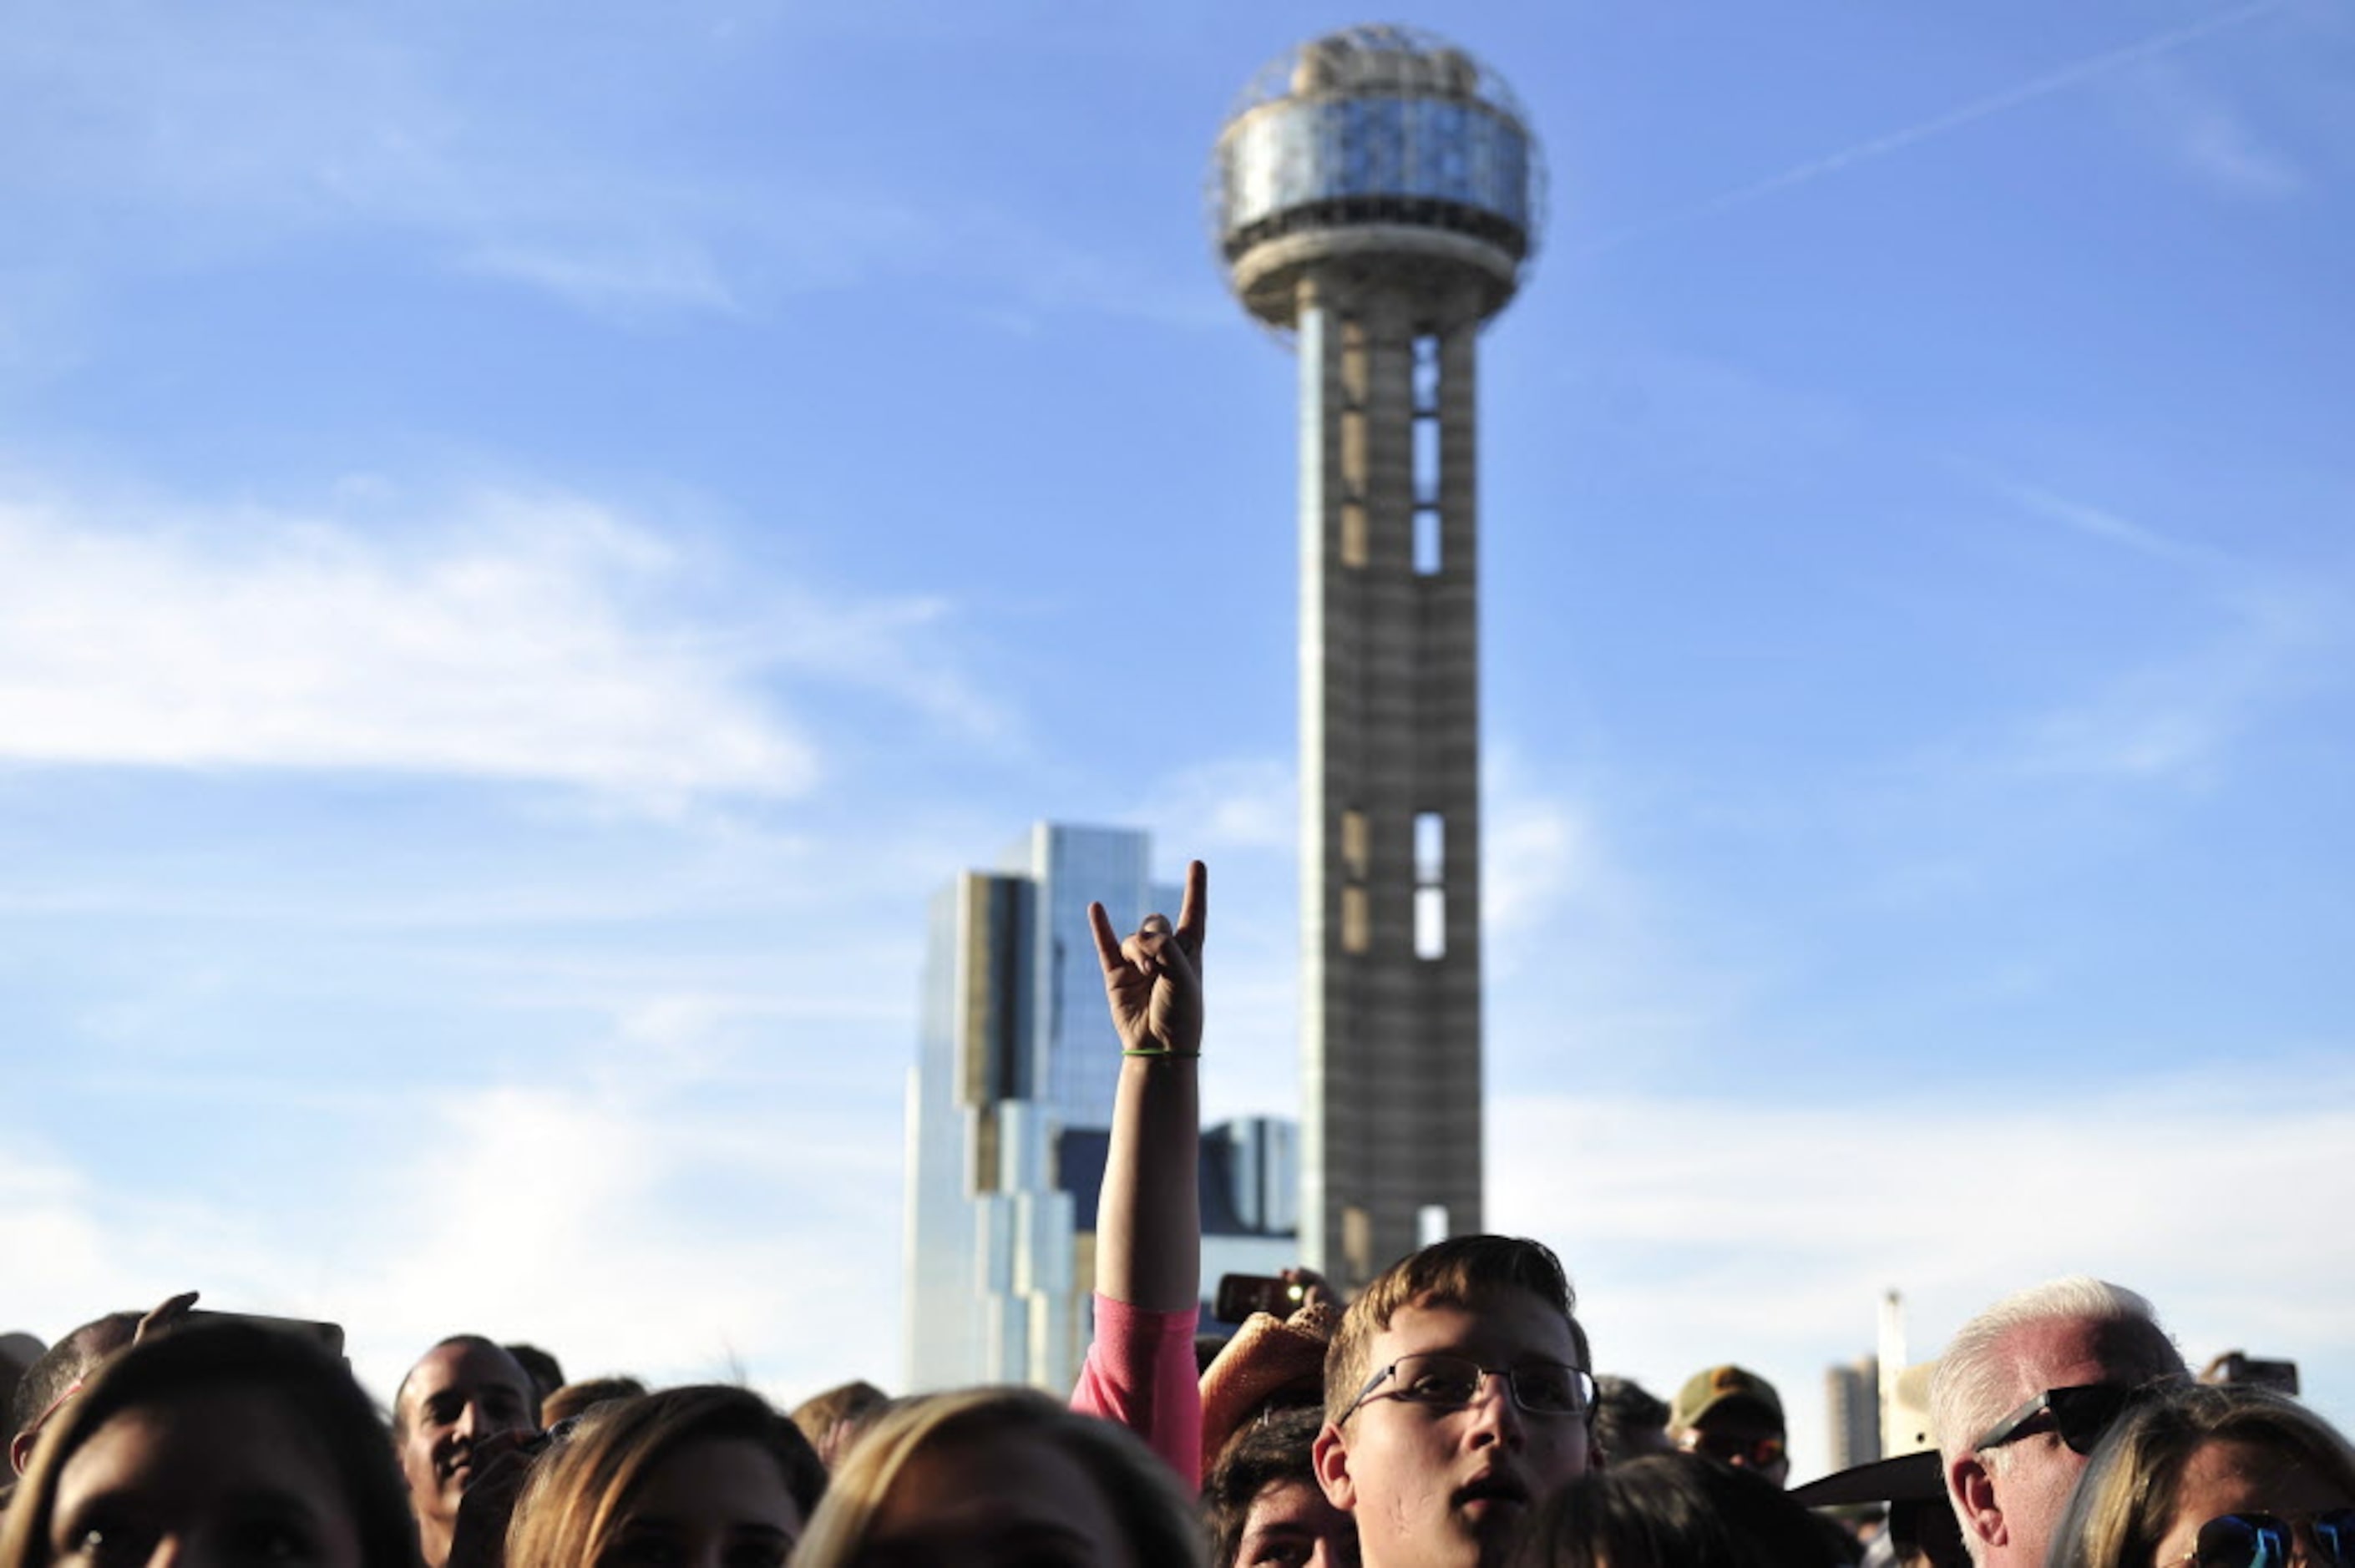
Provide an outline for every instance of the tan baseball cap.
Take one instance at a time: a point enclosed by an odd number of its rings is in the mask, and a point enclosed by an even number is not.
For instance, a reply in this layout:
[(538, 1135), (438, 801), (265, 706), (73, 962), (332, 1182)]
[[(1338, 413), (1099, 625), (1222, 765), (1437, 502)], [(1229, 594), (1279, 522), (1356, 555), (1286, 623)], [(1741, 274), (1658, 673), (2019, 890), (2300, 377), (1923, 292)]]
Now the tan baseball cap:
[(1774, 1387), (1764, 1378), (1739, 1366), (1727, 1364), (1698, 1372), (1682, 1385), (1671, 1404), (1669, 1429), (1677, 1433), (1695, 1426), (1711, 1411), (1730, 1402), (1745, 1401), (1768, 1410), (1778, 1429), (1785, 1425), (1784, 1409)]

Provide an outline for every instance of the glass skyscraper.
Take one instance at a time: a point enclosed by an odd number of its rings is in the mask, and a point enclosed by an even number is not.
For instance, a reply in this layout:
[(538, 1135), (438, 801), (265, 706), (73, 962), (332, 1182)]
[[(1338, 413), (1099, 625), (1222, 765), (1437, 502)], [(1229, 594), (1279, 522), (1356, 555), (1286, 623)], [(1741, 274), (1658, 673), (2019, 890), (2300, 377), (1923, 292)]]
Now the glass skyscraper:
[[(1074, 1378), (1088, 1333), (1096, 1199), (1122, 1056), (1110, 1025), (1086, 906), (1100, 900), (1124, 934), (1155, 910), (1176, 917), (1181, 890), (1150, 880), (1151, 838), (1140, 831), (1039, 823), (1008, 848), (996, 871), (964, 872), (932, 900), (919, 1054), (909, 1089), (905, 1327), (905, 1381), (915, 1391), (977, 1383), (1026, 1383), (1062, 1393)], [(1203, 1167), (1206, 1265), (1262, 1273), (1296, 1261), (1296, 1166), (1290, 1124), (1252, 1120), (1206, 1133)]]

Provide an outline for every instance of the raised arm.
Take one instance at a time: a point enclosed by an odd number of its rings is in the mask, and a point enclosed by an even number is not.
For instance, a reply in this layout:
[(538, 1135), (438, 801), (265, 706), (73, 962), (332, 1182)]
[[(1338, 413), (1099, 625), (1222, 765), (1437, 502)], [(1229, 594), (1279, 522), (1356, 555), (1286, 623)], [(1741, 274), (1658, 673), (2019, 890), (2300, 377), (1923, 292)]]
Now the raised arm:
[(1095, 1291), (1114, 1300), (1154, 1311), (1194, 1310), (1199, 1306), (1200, 1236), (1198, 1179), (1199, 1117), (1198, 1073), (1204, 1014), (1200, 967), (1207, 916), (1207, 871), (1199, 861), (1189, 863), (1178, 924), (1151, 914), (1125, 941), (1118, 938), (1102, 905), (1091, 905), (1089, 916), (1103, 972), (1111, 1016), (1124, 1053), (1097, 1218)]
[(1189, 1492), (1199, 1489), (1201, 1407), (1193, 1348), (1198, 1316), (1200, 1233), (1198, 1180), (1199, 1113), (1197, 1078), (1203, 1020), (1200, 959), (1207, 913), (1207, 874), (1199, 862), (1190, 863), (1178, 925), (1153, 914), (1124, 941), (1117, 938), (1102, 905), (1091, 905), (1090, 920), (1103, 968), (1112, 1019), (1124, 1054), (1097, 1218), (1094, 1334), (1071, 1402), (1074, 1408), (1126, 1425), (1167, 1461)]

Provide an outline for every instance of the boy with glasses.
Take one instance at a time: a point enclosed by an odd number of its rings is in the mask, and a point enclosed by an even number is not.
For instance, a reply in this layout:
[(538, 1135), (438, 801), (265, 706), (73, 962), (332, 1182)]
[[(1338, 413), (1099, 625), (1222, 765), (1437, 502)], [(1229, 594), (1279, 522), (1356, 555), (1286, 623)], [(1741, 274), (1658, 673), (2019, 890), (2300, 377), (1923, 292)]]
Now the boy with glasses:
[(1365, 1568), (1489, 1568), (1503, 1562), (1517, 1526), (1545, 1492), (1588, 1469), (1595, 1394), (1588, 1347), (1561, 1263), (1544, 1245), (1526, 1239), (1480, 1234), (1446, 1240), (1410, 1255), (1378, 1277), (1349, 1308), (1327, 1353), (1326, 1421), (1313, 1449), (1317, 1479), (1333, 1505), (1355, 1515)]

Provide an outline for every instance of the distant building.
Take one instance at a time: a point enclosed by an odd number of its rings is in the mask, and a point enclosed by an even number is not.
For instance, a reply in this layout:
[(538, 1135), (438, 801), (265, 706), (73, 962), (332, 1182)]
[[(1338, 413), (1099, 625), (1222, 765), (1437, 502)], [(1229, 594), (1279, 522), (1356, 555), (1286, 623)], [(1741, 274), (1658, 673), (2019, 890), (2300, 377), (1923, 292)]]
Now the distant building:
[(1835, 1471), (1878, 1460), (1882, 1455), (1879, 1358), (1868, 1355), (1849, 1364), (1827, 1368), (1827, 1426), (1830, 1448), (1828, 1469)]
[[(1008, 849), (996, 872), (964, 872), (932, 900), (918, 1057), (909, 1091), (903, 1380), (913, 1390), (996, 1381), (1068, 1389), (1090, 1333), (1095, 1213), (1121, 1058), (1108, 1022), (1086, 906), (1101, 900), (1124, 932), (1154, 909), (1176, 914), (1180, 890), (1150, 882), (1150, 837), (1137, 831), (1039, 823)], [(1222, 1271), (1267, 1272), (1298, 1261), (1296, 1131), (1289, 1122), (1253, 1118), (1206, 1129), (1201, 1158), (1206, 1292)]]

